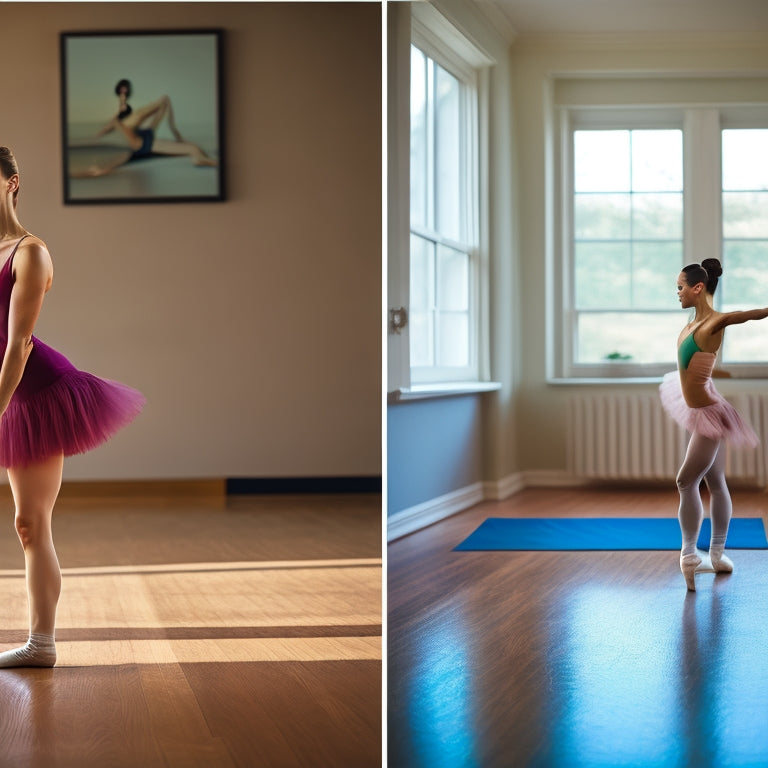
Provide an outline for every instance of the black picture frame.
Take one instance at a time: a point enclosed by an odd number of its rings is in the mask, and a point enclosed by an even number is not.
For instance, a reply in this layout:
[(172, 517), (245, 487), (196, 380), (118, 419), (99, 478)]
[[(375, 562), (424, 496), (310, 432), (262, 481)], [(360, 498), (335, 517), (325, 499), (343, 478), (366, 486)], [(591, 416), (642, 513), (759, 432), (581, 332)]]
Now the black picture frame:
[[(183, 30), (83, 31), (60, 33), (63, 184), (65, 204), (217, 202), (225, 200), (225, 152), (222, 61), (223, 30), (217, 29), (189, 29)], [(128, 80), (127, 99), (128, 109), (123, 108), (117, 84)]]

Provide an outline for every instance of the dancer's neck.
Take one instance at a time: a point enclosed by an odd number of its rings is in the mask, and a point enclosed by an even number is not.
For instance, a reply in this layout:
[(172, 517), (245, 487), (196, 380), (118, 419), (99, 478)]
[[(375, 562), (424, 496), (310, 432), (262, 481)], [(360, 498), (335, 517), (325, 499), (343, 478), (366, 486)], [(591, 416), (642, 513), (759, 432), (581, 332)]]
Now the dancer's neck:
[(19, 238), (29, 233), (21, 225), (14, 214), (7, 213), (4, 215), (0, 212), (0, 242)]

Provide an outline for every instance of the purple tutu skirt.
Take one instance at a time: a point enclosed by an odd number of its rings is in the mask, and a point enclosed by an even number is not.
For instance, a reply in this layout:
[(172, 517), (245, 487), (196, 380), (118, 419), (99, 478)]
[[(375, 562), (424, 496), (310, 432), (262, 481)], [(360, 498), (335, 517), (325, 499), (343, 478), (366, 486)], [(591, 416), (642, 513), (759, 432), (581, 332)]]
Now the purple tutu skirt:
[(690, 433), (701, 434), (713, 440), (726, 440), (730, 445), (753, 447), (759, 445), (759, 439), (754, 431), (738, 412), (715, 388), (711, 380), (707, 381), (706, 392), (715, 402), (711, 405), (695, 408), (688, 406), (684, 399), (678, 372), (666, 374), (659, 389), (661, 402), (668, 415)]
[(142, 409), (145, 399), (140, 392), (119, 382), (107, 380), (77, 369), (63, 355), (34, 338), (34, 345), (23, 377), (0, 422), (0, 467), (26, 466), (62, 453), (67, 456), (83, 453), (97, 447), (134, 419)]

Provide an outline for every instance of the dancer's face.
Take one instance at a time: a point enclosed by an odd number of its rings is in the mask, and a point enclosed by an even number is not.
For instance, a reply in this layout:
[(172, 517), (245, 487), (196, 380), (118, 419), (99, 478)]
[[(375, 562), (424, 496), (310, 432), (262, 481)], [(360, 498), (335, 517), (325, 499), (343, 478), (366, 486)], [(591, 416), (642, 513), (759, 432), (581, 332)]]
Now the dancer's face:
[(690, 308), (694, 306), (697, 298), (703, 288), (703, 282), (697, 285), (692, 287), (688, 285), (686, 274), (682, 272), (678, 275), (677, 284), (678, 298), (681, 304), (682, 308)]

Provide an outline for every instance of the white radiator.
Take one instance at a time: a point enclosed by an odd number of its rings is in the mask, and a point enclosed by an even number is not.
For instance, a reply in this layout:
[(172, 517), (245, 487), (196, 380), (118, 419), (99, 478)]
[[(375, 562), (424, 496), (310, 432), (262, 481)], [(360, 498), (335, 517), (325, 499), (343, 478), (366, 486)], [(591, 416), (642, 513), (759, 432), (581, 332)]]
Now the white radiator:
[[(656, 393), (645, 395), (576, 395), (570, 399), (568, 411), (568, 470), (574, 475), (585, 478), (623, 480), (673, 480), (683, 460), (688, 439), (686, 432), (667, 416)], [(728, 398), (756, 431), (762, 442), (758, 449), (728, 449), (728, 479), (765, 487), (768, 483), (768, 395), (741, 393)]]
[(753, 428), (760, 439), (760, 445), (755, 449), (729, 449), (728, 460), (728, 477), (754, 482), (757, 486), (768, 487), (768, 395), (755, 393), (740, 393), (728, 398), (744, 418)]

